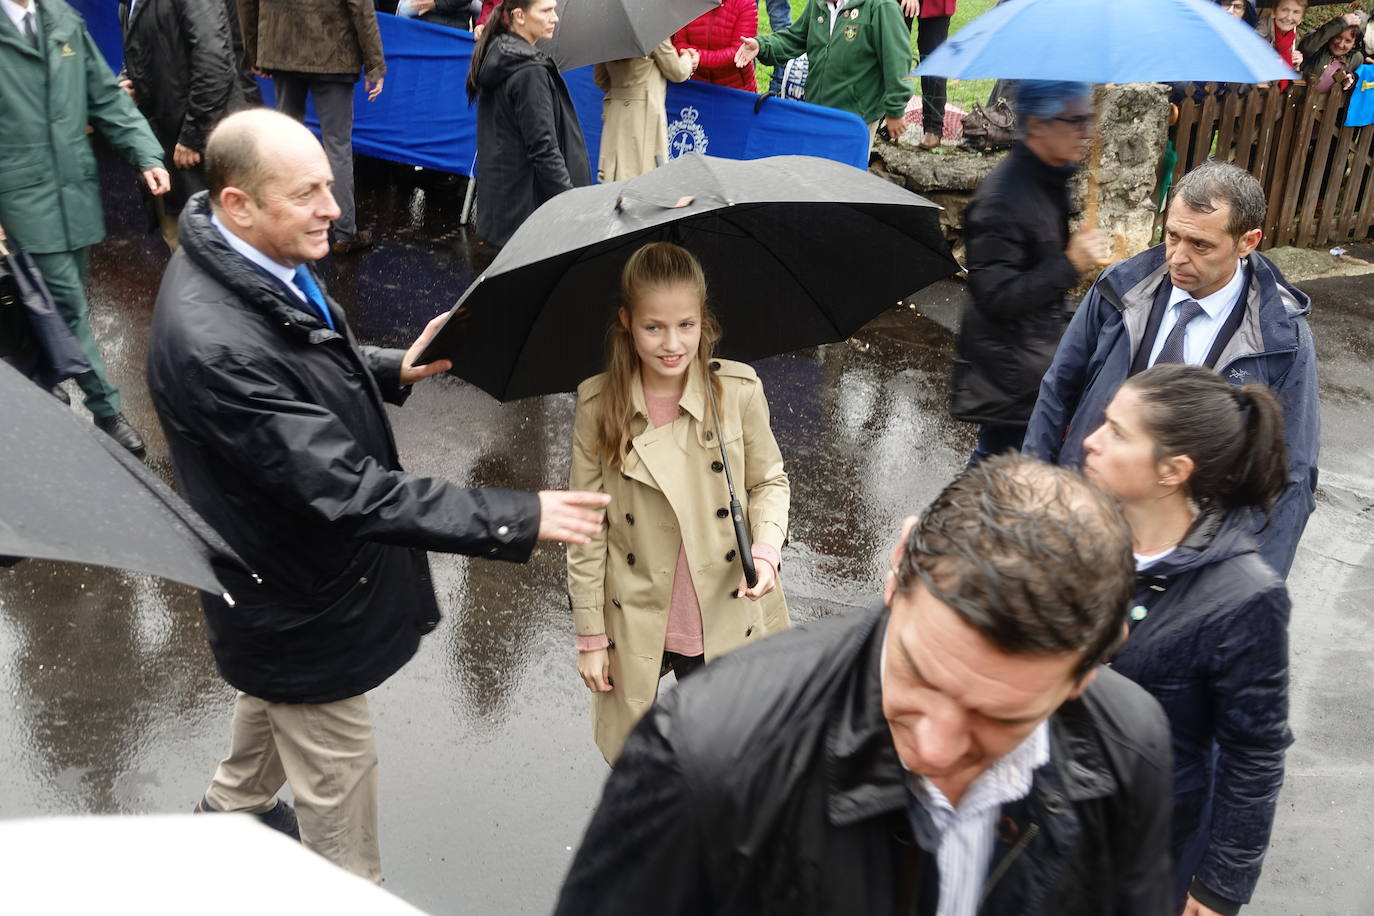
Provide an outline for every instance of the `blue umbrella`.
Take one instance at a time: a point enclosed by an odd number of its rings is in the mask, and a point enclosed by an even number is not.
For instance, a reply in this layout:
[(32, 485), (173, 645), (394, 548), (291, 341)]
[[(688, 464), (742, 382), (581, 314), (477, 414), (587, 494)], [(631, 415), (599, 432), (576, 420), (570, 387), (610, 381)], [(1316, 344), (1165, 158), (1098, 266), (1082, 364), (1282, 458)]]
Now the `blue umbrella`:
[(1253, 29), (1208, 0), (1011, 0), (974, 19), (921, 63), (916, 75), (956, 78), (1042, 79), (1104, 83), (1180, 81), (1252, 83), (1300, 78)]

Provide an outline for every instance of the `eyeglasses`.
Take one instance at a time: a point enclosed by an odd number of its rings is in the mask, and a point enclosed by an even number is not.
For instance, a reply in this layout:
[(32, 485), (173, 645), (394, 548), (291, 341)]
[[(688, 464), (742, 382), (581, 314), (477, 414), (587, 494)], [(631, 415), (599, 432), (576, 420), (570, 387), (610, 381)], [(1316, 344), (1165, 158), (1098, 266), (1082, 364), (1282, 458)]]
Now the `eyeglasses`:
[(1090, 130), (1095, 126), (1096, 120), (1096, 116), (1092, 114), (1085, 114), (1069, 117), (1058, 116), (1051, 119), (1053, 120), (1065, 123), (1081, 131), (1086, 130)]

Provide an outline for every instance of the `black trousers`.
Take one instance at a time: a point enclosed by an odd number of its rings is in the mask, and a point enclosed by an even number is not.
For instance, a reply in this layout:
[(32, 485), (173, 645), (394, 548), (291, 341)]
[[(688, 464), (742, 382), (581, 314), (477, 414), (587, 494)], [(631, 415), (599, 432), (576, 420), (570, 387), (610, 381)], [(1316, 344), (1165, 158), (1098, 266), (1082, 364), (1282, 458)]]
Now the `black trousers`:
[(666, 674), (668, 670), (673, 670), (678, 681), (682, 681), (686, 677), (704, 666), (704, 655), (686, 656), (670, 651), (665, 651), (663, 657), (660, 677)]
[[(947, 96), (947, 78), (922, 76), (921, 81), (922, 105), (924, 132), (942, 135)], [(917, 44), (919, 60), (923, 60), (948, 39), (950, 17), (940, 17), (922, 18), (908, 17), (906, 21), (908, 29), (917, 23)]]

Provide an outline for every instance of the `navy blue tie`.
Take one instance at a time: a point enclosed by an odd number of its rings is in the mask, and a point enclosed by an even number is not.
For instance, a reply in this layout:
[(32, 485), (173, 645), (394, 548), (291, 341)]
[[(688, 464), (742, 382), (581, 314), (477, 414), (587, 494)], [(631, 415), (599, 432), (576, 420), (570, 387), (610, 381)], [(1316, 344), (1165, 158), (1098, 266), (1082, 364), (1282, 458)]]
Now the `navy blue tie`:
[(1205, 311), (1196, 300), (1189, 299), (1180, 301), (1177, 319), (1153, 364), (1157, 365), (1168, 363), (1185, 363), (1184, 342), (1187, 325)]
[(331, 330), (336, 329), (329, 309), (326, 304), (322, 293), (306, 265), (301, 265), (296, 268), (294, 278), (295, 285), (305, 294), (306, 298)]

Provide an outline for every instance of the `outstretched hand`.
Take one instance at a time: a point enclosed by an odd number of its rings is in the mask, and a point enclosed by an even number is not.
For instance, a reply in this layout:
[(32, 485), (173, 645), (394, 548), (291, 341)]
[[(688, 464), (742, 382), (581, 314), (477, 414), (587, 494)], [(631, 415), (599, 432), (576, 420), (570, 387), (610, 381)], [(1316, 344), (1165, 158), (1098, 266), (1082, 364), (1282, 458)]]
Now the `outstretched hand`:
[(744, 68), (757, 57), (760, 47), (758, 39), (749, 37), (742, 37), (742, 42), (735, 55), (734, 61), (737, 68)]
[(538, 492), (541, 512), (539, 524), (538, 539), (544, 541), (555, 541), (576, 544), (585, 544), (602, 529), (604, 518), (604, 508), (610, 501), (609, 494), (587, 491), (567, 491), (555, 490)]
[(403, 359), (400, 374), (401, 386), (408, 386), (432, 376), (450, 370), (453, 362), (446, 359), (416, 366), (415, 362), (433, 339), (448, 317), (448, 312), (433, 318), (407, 351)]

